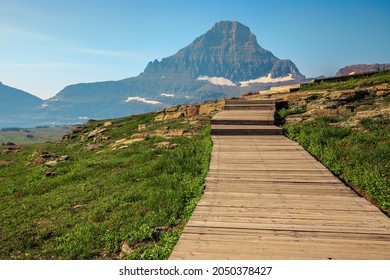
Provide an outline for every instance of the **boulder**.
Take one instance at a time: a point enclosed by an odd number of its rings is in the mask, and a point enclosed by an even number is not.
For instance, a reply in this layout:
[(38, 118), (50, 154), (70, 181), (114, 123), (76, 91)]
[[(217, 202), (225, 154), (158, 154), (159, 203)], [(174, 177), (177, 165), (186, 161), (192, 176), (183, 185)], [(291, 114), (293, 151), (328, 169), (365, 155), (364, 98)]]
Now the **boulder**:
[(186, 112), (187, 116), (193, 117), (199, 115), (199, 113), (200, 105), (190, 105), (189, 107), (188, 105)]
[(55, 167), (57, 165), (57, 161), (53, 160), (51, 161), (49, 161), (45, 163), (45, 166), (48, 167)]
[(88, 143), (84, 148), (84, 150), (89, 151), (93, 151), (98, 149), (102, 147), (102, 146), (98, 144), (94, 144)]
[(177, 119), (181, 117), (184, 117), (185, 115), (185, 113), (183, 112), (172, 112), (165, 114), (164, 119), (165, 120)]
[(42, 157), (38, 157), (38, 158), (34, 160), (34, 164), (37, 165), (43, 164), (45, 161), (46, 160)]
[(173, 107), (169, 107), (165, 109), (165, 112), (177, 112), (179, 107), (180, 106), (171, 106)]
[(155, 148), (162, 148), (170, 150), (173, 149), (179, 145), (174, 143), (168, 142), (161, 142), (153, 145)]
[(95, 128), (94, 130), (89, 133), (88, 132), (87, 138), (92, 138), (106, 131), (108, 129), (104, 128)]
[(126, 241), (125, 240), (122, 244), (121, 249), (121, 253), (120, 251), (119, 258), (121, 259), (125, 257), (127, 255), (132, 253), (133, 251), (134, 250), (130, 248)]
[(69, 155), (63, 155), (57, 160), (60, 161), (61, 161), (61, 162), (69, 160)]
[(163, 121), (165, 116), (165, 112), (161, 112), (155, 117), (154, 121), (157, 121), (155, 122), (159, 121)]
[(215, 103), (204, 103), (206, 104), (202, 104), (200, 105), (199, 114), (201, 115), (205, 114), (209, 114), (215, 110)]
[(138, 126), (138, 131), (143, 131), (147, 129), (147, 125), (145, 124), (141, 124), (139, 125)]

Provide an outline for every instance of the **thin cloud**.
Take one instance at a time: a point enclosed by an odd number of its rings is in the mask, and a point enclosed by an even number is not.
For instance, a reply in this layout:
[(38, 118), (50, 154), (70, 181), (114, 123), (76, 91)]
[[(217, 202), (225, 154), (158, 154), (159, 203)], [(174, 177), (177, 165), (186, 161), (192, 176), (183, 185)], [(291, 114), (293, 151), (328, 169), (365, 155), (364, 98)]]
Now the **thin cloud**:
[(3, 38), (7, 38), (18, 37), (20, 38), (32, 40), (46, 42), (53, 41), (57, 41), (58, 39), (52, 36), (32, 31), (27, 29), (14, 26), (0, 26), (0, 34)]
[(71, 48), (67, 50), (77, 53), (93, 56), (106, 57), (116, 58), (135, 59), (143, 59), (146, 57), (151, 56), (151, 54), (146, 52), (138, 51), (127, 51), (107, 50), (103, 49), (85, 48)]
[(53, 68), (53, 67), (58, 68), (73, 67), (71, 68), (78, 67), (87, 67), (87, 65), (85, 64), (69, 62), (0, 62), (0, 67), (13, 68)]

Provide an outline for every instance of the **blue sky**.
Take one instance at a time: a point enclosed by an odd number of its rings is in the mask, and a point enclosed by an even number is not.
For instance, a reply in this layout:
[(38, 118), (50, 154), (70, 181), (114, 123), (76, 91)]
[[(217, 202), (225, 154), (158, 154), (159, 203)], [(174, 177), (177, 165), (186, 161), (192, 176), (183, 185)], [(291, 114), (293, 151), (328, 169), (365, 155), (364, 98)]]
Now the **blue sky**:
[(53, 96), (67, 85), (76, 83), (111, 80), (117, 80), (138, 75), (143, 71), (149, 61), (166, 57), (172, 55), (211, 28), (217, 22), (221, 20), (238, 21), (249, 27), (256, 36), (259, 44), (279, 58), (292, 60), (306, 77), (313, 77), (321, 75), (334, 75), (339, 68), (353, 64), (390, 63), (390, 0), (384, 0), (342, 0), (317, 1), (257, 0), (194, 0), (190, 1), (182, 0), (72, 0), (62, 1), (40, 0), (0, 0), (0, 82), (24, 90), (45, 99)]

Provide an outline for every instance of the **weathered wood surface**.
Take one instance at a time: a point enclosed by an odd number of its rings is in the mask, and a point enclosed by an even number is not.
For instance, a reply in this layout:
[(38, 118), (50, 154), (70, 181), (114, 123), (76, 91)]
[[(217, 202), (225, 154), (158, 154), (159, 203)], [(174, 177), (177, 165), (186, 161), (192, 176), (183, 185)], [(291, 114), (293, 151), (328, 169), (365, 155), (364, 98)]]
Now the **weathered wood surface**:
[(274, 125), (229, 125), (213, 125), (215, 124), (211, 125), (211, 133), (214, 135), (282, 135), (284, 131), (280, 128)]
[(169, 259), (385, 259), (390, 260), (390, 219), (365, 199), (357, 195), (334, 176), (321, 164), (296, 143), (283, 136), (214, 136), (211, 162), (204, 193)]
[(222, 111), (215, 116), (211, 121), (211, 124), (220, 124), (243, 125), (273, 125), (274, 121), (274, 112), (270, 110), (262, 110), (264, 111), (256, 110), (247, 110), (244, 115), (241, 111), (235, 110), (229, 111)]

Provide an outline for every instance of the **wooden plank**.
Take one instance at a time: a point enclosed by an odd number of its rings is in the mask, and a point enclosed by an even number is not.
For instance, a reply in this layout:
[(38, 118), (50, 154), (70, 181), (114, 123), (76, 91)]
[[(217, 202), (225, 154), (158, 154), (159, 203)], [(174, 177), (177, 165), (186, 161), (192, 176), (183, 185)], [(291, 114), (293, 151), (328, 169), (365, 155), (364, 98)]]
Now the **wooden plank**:
[(244, 217), (267, 218), (271, 219), (275, 218), (279, 219), (283, 218), (288, 219), (312, 219), (343, 220), (360, 221), (362, 214), (370, 218), (369, 220), (372, 221), (386, 223), (387, 218), (384, 214), (379, 216), (377, 212), (370, 212), (366, 214), (362, 211), (354, 211), (354, 212), (339, 210), (323, 210), (313, 211), (306, 209), (269, 209), (247, 208), (220, 207), (206, 206), (198, 206), (193, 214), (194, 216), (209, 215), (221, 216), (229, 218), (230, 217)]
[(275, 105), (269, 104), (233, 104), (231, 105), (226, 105), (224, 106), (224, 110), (268, 110), (274, 112), (275, 110)]
[[(272, 258), (269, 254), (268, 258), (262, 257), (255, 253), (243, 254), (245, 253), (235, 253), (237, 254), (231, 253), (227, 254), (227, 253), (202, 252), (193, 252), (185, 248), (182, 252), (179, 247), (178, 249), (177, 247), (170, 257), (170, 260), (257, 260), (261, 259), (276, 260), (286, 260), (290, 259), (293, 260), (298, 259), (294, 256), (279, 256), (273, 255)], [(309, 258), (312, 259), (316, 259), (320, 260), (322, 258)], [(308, 259), (307, 257), (302, 259)]]
[(233, 200), (245, 200), (249, 201), (253, 200), (258, 201), (269, 201), (273, 203), (284, 201), (293, 203), (314, 202), (330, 202), (328, 203), (343, 201), (345, 204), (354, 202), (360, 204), (367, 204), (365, 199), (361, 197), (355, 196), (350, 197), (329, 195), (317, 196), (319, 195), (305, 195), (298, 192), (291, 194), (277, 194), (275, 193), (267, 194), (259, 192), (255, 194), (242, 192), (238, 191), (230, 192), (215, 190), (212, 191), (206, 190), (202, 198), (208, 199), (208, 198), (212, 199), (217, 198)]
[(318, 239), (323, 240), (327, 240), (327, 242), (342, 242), (346, 239), (349, 242), (383, 242), (380, 244), (387, 245), (390, 241), (390, 234), (384, 234), (374, 233), (376, 234), (359, 233), (355, 232), (351, 233), (331, 232), (309, 231), (298, 231), (286, 230), (282, 231), (278, 230), (272, 230), (260, 229), (261, 230), (252, 229), (219, 228), (199, 227), (195, 227), (187, 226), (183, 234), (197, 234), (203, 236), (227, 236), (231, 238), (247, 238), (253, 240), (259, 239), (274, 240), (278, 240), (279, 238), (282, 240), (314, 240)]
[(354, 225), (345, 224), (341, 226), (331, 225), (317, 225), (313, 226), (305, 224), (287, 224), (265, 223), (258, 224), (249, 222), (241, 221), (232, 221), (228, 223), (221, 221), (199, 221), (190, 219), (188, 225), (194, 227), (209, 227), (220, 228), (224, 227), (231, 228), (254, 229), (278, 230), (281, 231), (287, 230), (302, 231), (312, 231), (333, 232), (352, 233), (356, 232), (360, 233), (383, 234), (389, 234), (389, 227), (380, 227), (372, 228), (368, 227), (358, 228)]
[(212, 205), (221, 206), (241, 207), (260, 208), (266, 208), (289, 209), (300, 209), (323, 210), (334, 210), (363, 211), (361, 210), (377, 212), (377, 209), (371, 205), (366, 204), (362, 203), (360, 204), (356, 203), (352, 203), (347, 205), (343, 205), (340, 203), (332, 205), (325, 201), (314, 202), (308, 203), (301, 203), (299, 202), (291, 203), (275, 201), (256, 201), (234, 200), (226, 201), (226, 199), (218, 198), (213, 199), (201, 200), (197, 205), (206, 206)]
[[(213, 212), (213, 214), (205, 213), (197, 213), (192, 217), (192, 221), (207, 222), (209, 223), (214, 222), (225, 222), (226, 224), (247, 223), (255, 223), (259, 225), (271, 225), (282, 226), (282, 227), (290, 225), (299, 226), (312, 226), (313, 230), (320, 228), (327, 227), (349, 228), (354, 227), (364, 227), (369, 228), (370, 232), (373, 230), (380, 230), (384, 229), (389, 231), (390, 227), (385, 225), (384, 226), (378, 225), (378, 221), (383, 223), (383, 220), (379, 219), (371, 219), (365, 220), (357, 219), (357, 217), (352, 218), (344, 215), (338, 215), (331, 218), (324, 216), (300, 216), (302, 217), (294, 216), (271, 216), (269, 217), (253, 215), (234, 215), (223, 213), (217, 213)], [(348, 214), (347, 210), (344, 214)]]
[(256, 255), (258, 259), (286, 259), (290, 256), (294, 256), (294, 259), (386, 259), (390, 258), (390, 253), (383, 250), (383, 246), (377, 246), (373, 245), (367, 246), (346, 245), (342, 246), (340, 245), (330, 246), (329, 244), (321, 245), (323, 244), (291, 243), (277, 244), (269, 242), (259, 243), (240, 241), (240, 246), (235, 246), (236, 242), (223, 242), (214, 240), (213, 242), (197, 242), (195, 241), (178, 243), (178, 251), (185, 251), (190, 250), (194, 254), (207, 252), (208, 253), (224, 254), (231, 256), (236, 256), (235, 258), (241, 259), (241, 255)]
[[(170, 259), (188, 259), (221, 260), (223, 259), (228, 260), (327, 260), (331, 259), (336, 260), (340, 259), (357, 260), (379, 260), (381, 259), (388, 260), (389, 258), (388, 254), (381, 255), (374, 253), (366, 252), (362, 252), (358, 254), (349, 252), (345, 253), (339, 250), (331, 252), (320, 252), (316, 250), (310, 251), (303, 249), (287, 250), (281, 249), (277, 250), (267, 249), (258, 250), (248, 249), (247, 248), (239, 250), (236, 249), (233, 244), (226, 244), (228, 245), (221, 250), (212, 248), (209, 246), (207, 250), (203, 251), (196, 250), (192, 250), (189, 248), (178, 246), (178, 250), (174, 251)], [(236, 250), (228, 250), (231, 246)]]
[(275, 100), (269, 99), (258, 99), (254, 100), (236, 99), (231, 99), (233, 100), (228, 100), (227, 99), (226, 104), (275, 104)]
[[(307, 249), (322, 251), (336, 251), (341, 249), (345, 252), (347, 251), (357, 253), (362, 253), (366, 251), (371, 252), (369, 253), (384, 254), (390, 256), (390, 252), (386, 250), (387, 241), (353, 240), (346, 239), (342, 240), (338, 238), (304, 238), (300, 237), (286, 238), (275, 238), (272, 236), (260, 236), (257, 238), (244, 236), (214, 235), (184, 234), (182, 241), (186, 241), (190, 244), (196, 244), (195, 246), (201, 246), (203, 241), (207, 246), (211, 243), (234, 243), (238, 241), (244, 245), (248, 246), (253, 246), (254, 250), (258, 245), (258, 248), (268, 248), (291, 249), (299, 250), (303, 246)], [(359, 243), (359, 247), (355, 245)]]

